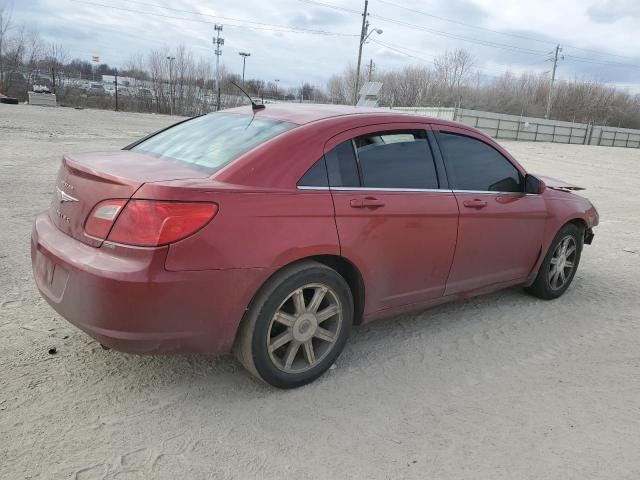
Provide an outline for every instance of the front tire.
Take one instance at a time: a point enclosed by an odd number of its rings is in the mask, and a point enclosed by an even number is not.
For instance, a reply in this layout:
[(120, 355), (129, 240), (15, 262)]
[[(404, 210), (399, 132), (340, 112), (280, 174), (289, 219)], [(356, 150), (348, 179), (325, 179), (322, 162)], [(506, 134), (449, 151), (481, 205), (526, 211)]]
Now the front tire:
[(342, 350), (348, 338), (353, 320), (353, 299), (346, 281), (333, 269), (314, 261), (305, 261), (285, 268), (269, 279), (252, 302), (240, 327), (235, 347), (236, 356), (249, 372), (258, 378), (278, 388), (296, 388), (311, 382), (323, 374), (334, 362)]
[(560, 297), (568, 288), (572, 281), (578, 268), (584, 241), (583, 230), (574, 224), (570, 223), (563, 226), (557, 234), (551, 244), (534, 282), (531, 286), (525, 288), (526, 291), (539, 298), (550, 300)]

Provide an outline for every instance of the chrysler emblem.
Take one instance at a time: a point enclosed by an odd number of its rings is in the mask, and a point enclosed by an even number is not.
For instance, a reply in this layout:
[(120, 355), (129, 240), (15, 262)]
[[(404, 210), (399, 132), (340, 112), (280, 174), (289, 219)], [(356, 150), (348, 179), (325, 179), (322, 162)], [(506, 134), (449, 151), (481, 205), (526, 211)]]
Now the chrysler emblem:
[(74, 202), (78, 201), (78, 199), (68, 194), (58, 187), (56, 187), (56, 189), (57, 197), (60, 203), (67, 202)]

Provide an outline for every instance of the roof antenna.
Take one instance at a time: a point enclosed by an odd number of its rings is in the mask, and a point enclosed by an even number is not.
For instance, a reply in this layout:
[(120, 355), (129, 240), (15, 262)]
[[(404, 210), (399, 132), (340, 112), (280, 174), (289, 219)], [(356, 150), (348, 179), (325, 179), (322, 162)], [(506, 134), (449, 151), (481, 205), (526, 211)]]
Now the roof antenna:
[(235, 82), (231, 81), (230, 83), (234, 85), (236, 87), (249, 98), (250, 102), (251, 102), (252, 110), (255, 112), (257, 110), (265, 109), (267, 107), (263, 104), (259, 104), (255, 103), (248, 93), (237, 84)]

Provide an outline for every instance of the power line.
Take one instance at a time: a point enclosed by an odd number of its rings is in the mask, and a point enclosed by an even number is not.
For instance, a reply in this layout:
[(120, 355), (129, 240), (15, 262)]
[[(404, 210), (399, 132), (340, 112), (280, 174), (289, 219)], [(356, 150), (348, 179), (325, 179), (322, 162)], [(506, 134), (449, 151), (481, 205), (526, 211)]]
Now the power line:
[[(436, 57), (431, 57), (428, 59), (422, 56), (418, 56), (413, 53), (422, 53), (415, 50), (410, 49), (402, 46), (380, 41), (379, 40), (371, 39), (371, 41), (384, 47), (401, 54), (421, 61), (427, 65), (431, 65), (436, 59)], [(494, 74), (489, 76), (500, 76), (504, 75), (508, 73), (513, 73), (509, 70), (499, 71), (489, 69), (482, 67), (475, 66), (474, 68), (477, 70), (482, 70)], [(511, 66), (504, 64), (496, 64), (509, 68), (511, 68)], [(414, 52), (412, 53), (407, 53), (408, 52)]]
[[(418, 50), (413, 49), (399, 45), (387, 42), (382, 42), (371, 39), (375, 42), (381, 44), (385, 43), (383, 46), (389, 47), (393, 47), (397, 49), (401, 49), (406, 51), (415, 53), (421, 55), (424, 53)], [(496, 63), (496, 65), (504, 66), (511, 69), (512, 65)], [(486, 68), (482, 67), (474, 67), (482, 70), (487, 70)], [(430, 56), (431, 60), (435, 61), (437, 57)], [(535, 63), (540, 63), (540, 61), (536, 61)], [(418, 58), (424, 58), (422, 57), (415, 57)], [(506, 72), (500, 72), (505, 74)]]
[(433, 29), (403, 21), (390, 18), (371, 13), (370, 16), (380, 20), (427, 32), (432, 34), (460, 40), (480, 45), (506, 50), (523, 52), (523, 53), (531, 55), (546, 56), (547, 53), (539, 50), (535, 50), (518, 46), (488, 41), (464, 36)]
[(619, 62), (603, 62), (596, 59), (592, 59), (571, 55), (565, 55), (565, 58), (573, 60), (578, 62), (595, 64), (607, 66), (611, 65), (614, 66), (619, 66), (635, 68), (640, 68), (640, 65), (637, 65)]
[(432, 14), (416, 9), (397, 4), (386, 0), (377, 0), (378, 2), (386, 4), (405, 10), (440, 20), (464, 26), (471, 28), (493, 33), (511, 37), (534, 41), (547, 44), (555, 44), (554, 42), (542, 40), (532, 37), (504, 32), (483, 27), (452, 19)]
[[(386, 0), (377, 0), (378, 2), (386, 4), (405, 10), (440, 20), (479, 30), (510, 37), (533, 41), (550, 45), (555, 45), (556, 42), (519, 34), (510, 33), (484, 27), (428, 13), (424, 11), (408, 7)], [(612, 56), (636, 60), (638, 59), (634, 57), (596, 50), (565, 44), (567, 47), (606, 56)]]
[[(370, 13), (369, 15), (374, 18), (391, 23), (427, 32), (433, 34), (456, 39), (473, 43), (480, 45), (509, 50), (522, 52), (535, 55), (546, 56), (546, 52), (531, 49), (514, 45), (500, 43), (468, 37), (430, 28), (376, 14)], [(351, 12), (351, 9), (347, 9), (334, 5), (312, 0), (297, 0), (303, 3), (317, 5), (338, 10)]]
[(343, 12), (354, 13), (360, 15), (363, 13), (358, 10), (353, 9), (332, 4), (326, 3), (321, 2), (313, 0), (297, 0), (304, 3), (311, 5), (316, 5), (334, 9), (334, 10), (345, 11)]
[[(285, 33), (300, 33), (331, 36), (337, 36), (354, 37), (358, 35), (339, 32), (334, 32), (322, 30), (307, 29), (299, 27), (291, 27), (260, 22), (256, 22), (240, 19), (234, 19), (227, 17), (223, 17), (204, 14), (197, 12), (188, 12), (197, 15), (202, 15), (225, 20), (256, 24), (258, 25), (237, 25), (225, 23), (228, 27), (245, 28), (255, 30), (271, 31)], [(165, 18), (186, 21), (216, 25), (215, 22), (201, 19), (189, 18), (181, 17), (159, 13), (133, 9), (85, 0), (69, 0), (72, 2), (107, 8), (122, 11)], [(160, 8), (166, 8), (159, 5), (154, 5)]]
[(327, 32), (323, 30), (309, 29), (294, 27), (287, 25), (281, 25), (249, 20), (209, 14), (204, 13), (191, 10), (181, 9), (139, 0), (127, 0), (127, 3), (132, 3), (159, 8), (166, 10), (196, 15), (229, 21), (234, 21), (264, 26), (305, 31), (322, 34), (327, 33), (345, 35), (338, 32)]
[[(527, 54), (545, 56), (547, 53), (519, 46), (474, 38), (433, 29), (403, 21), (371, 13), (370, 16), (380, 20), (411, 28), (425, 31), (433, 34), (490, 47), (513, 51), (519, 51)], [(407, 7), (385, 0), (377, 0), (377, 1), (417, 13), (425, 15), (445, 21), (454, 23), (468, 27), (503, 35), (549, 44), (554, 42), (541, 40), (533, 37), (503, 32), (482, 27), (451, 19), (430, 14), (426, 12)], [(616, 65), (634, 68), (640, 68), (640, 66), (632, 64), (612, 61), (605, 61), (592, 60), (582, 57), (570, 56), (575, 59), (580, 59), (585, 62), (590, 63), (606, 65)], [(297, 0), (303, 3), (321, 6), (351, 13), (359, 13), (358, 11), (327, 3), (310, 0)], [(602, 55), (614, 56), (622, 58), (635, 59), (634, 57), (619, 55), (611, 53), (601, 52), (580, 47), (568, 45), (568, 47)]]
[[(375, 14), (371, 13), (370, 16), (385, 21), (412, 28), (426, 31), (430, 33), (473, 43), (480, 45), (509, 50), (522, 52), (526, 54), (535, 55), (546, 56), (548, 53), (512, 45), (486, 41), (440, 31), (402, 21), (391, 19)], [(591, 63), (605, 65), (614, 65), (632, 68), (640, 68), (640, 65), (611, 61), (601, 61), (588, 59), (584, 57), (566, 55), (577, 61), (582, 61), (586, 63)]]

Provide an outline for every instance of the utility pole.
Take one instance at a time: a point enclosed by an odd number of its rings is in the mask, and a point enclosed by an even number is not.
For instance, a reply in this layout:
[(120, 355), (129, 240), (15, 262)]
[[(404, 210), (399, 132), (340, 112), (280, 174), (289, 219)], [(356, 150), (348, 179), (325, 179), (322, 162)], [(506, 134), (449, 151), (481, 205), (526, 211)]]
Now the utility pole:
[[(545, 119), (549, 119), (551, 109), (553, 90), (556, 75), (557, 65), (559, 60), (559, 53), (563, 51), (559, 44), (556, 47), (554, 52), (552, 74), (551, 81), (549, 91), (546, 110)], [(565, 57), (560, 57), (561, 58)]]
[(118, 111), (118, 72), (116, 69), (115, 74), (115, 78), (114, 82), (115, 88), (115, 111)]
[(251, 55), (250, 53), (246, 52), (239, 52), (239, 55), (243, 57), (243, 61), (242, 80), (243, 86), (244, 88), (245, 78), (245, 72), (246, 62), (246, 58)]
[(221, 48), (224, 44), (224, 39), (220, 37), (220, 33), (222, 32), (223, 28), (223, 24), (215, 24), (214, 29), (216, 32), (216, 37), (212, 39), (215, 46), (214, 53), (216, 57), (216, 83), (217, 97), (216, 110), (220, 109), (221, 92), (220, 81), (219, 65), (220, 57), (222, 54), (222, 50)]
[(356, 104), (358, 100), (359, 81), (360, 69), (361, 65), (362, 49), (364, 44), (367, 36), (367, 32), (369, 24), (367, 19), (368, 13), (368, 0), (365, 0), (364, 9), (362, 16), (362, 24), (359, 45), (357, 64), (355, 84), (355, 89), (353, 103)]
[(174, 103), (174, 96), (172, 80), (173, 61), (175, 60), (175, 57), (167, 56), (167, 60), (169, 60), (169, 78), (170, 100), (170, 113), (171, 117), (173, 115)]
[(371, 82), (372, 80), (372, 75), (375, 68), (375, 66), (373, 62), (373, 59), (370, 59), (368, 70), (368, 81)]
[(367, 40), (374, 32), (379, 35), (383, 33), (383, 30), (378, 28), (369, 31), (369, 23), (367, 19), (368, 13), (368, 0), (365, 0), (362, 25), (359, 45), (357, 65), (356, 73), (355, 86), (355, 90), (354, 95), (353, 104), (356, 105), (358, 101), (358, 94), (360, 79), (360, 74), (362, 55), (362, 51), (363, 47)]

